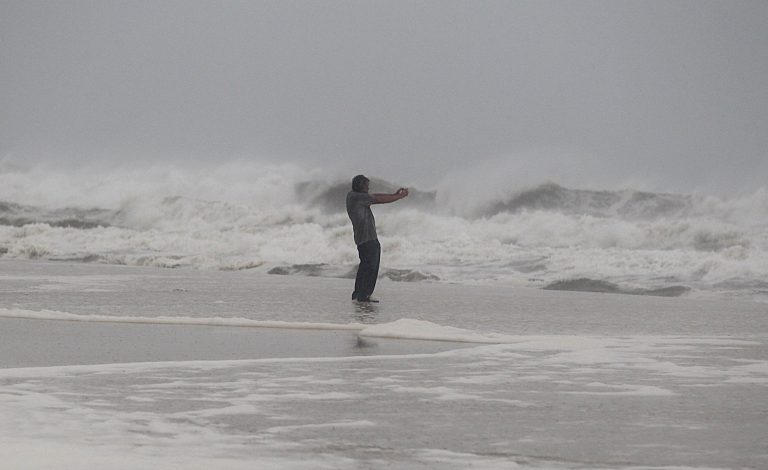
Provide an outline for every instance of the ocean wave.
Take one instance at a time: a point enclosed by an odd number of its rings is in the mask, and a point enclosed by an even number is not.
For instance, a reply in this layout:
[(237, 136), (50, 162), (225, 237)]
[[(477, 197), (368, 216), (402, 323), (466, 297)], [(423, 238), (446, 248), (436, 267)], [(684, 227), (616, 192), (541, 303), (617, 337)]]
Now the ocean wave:
[[(554, 184), (545, 184), (483, 201), (484, 212), (462, 214), (450, 208), (441, 192), (412, 190), (409, 198), (396, 204), (377, 206), (375, 210), (383, 252), (381, 276), (395, 281), (504, 282), (541, 287), (564, 280), (585, 278), (650, 290), (668, 287), (657, 283), (659, 277), (676, 279), (674, 284), (697, 291), (735, 291), (755, 292), (754, 283), (768, 278), (768, 192), (762, 189), (749, 196), (731, 199), (649, 192), (570, 189)], [(209, 173), (165, 167), (142, 175), (117, 170), (100, 178), (86, 175), (0, 174), (0, 231), (0, 256), (163, 267), (233, 270), (250, 269), (278, 274), (351, 278), (359, 261), (343, 205), (348, 183), (290, 167), (226, 166)], [(373, 178), (372, 191), (391, 192), (397, 185)]]
[(688, 217), (696, 206), (693, 196), (635, 191), (602, 191), (565, 188), (554, 183), (548, 183), (515, 194), (506, 200), (494, 202), (482, 211), (482, 215), (489, 216), (504, 212), (516, 212), (526, 210), (536, 210), (551, 211), (568, 214), (582, 214), (605, 217), (652, 219), (662, 217)]
[(617, 284), (611, 282), (585, 278), (556, 281), (543, 287), (546, 290), (562, 290), (567, 291), (590, 292), (653, 296), (670, 297), (677, 297), (683, 295), (691, 290), (689, 287), (678, 285), (650, 289), (646, 288), (640, 288), (622, 287)]
[(114, 215), (113, 211), (95, 208), (85, 209), (70, 207), (48, 210), (44, 208), (8, 202), (0, 201), (0, 225), (7, 225), (17, 227), (22, 227), (26, 225), (41, 223), (54, 227), (70, 227), (80, 229), (89, 229), (97, 227), (106, 227), (111, 225)]

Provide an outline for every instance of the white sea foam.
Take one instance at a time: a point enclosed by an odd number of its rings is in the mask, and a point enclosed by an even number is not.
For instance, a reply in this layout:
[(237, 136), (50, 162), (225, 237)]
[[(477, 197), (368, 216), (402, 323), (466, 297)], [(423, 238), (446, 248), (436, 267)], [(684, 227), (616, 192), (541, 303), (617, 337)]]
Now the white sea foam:
[[(11, 453), (0, 467), (46, 469), (76, 466), (86, 459), (106, 469), (147, 468), (373, 468), (391, 468), (393, 463), (408, 468), (584, 468), (585, 452), (591, 465), (614, 468), (631, 451), (635, 465), (625, 464), (620, 468), (676, 468), (673, 463), (690, 462), (696, 468), (709, 468), (740, 459), (748, 466), (760, 467), (765, 460), (759, 438), (766, 425), (754, 411), (766, 377), (764, 342), (701, 337), (540, 336), (517, 336), (518, 342), (421, 355), (116, 364), (0, 370), (0, 409), (5, 419), (0, 421), (3, 449)], [(731, 429), (735, 439), (722, 439), (718, 433), (704, 432), (689, 440), (679, 434), (721, 428)], [(707, 406), (728, 402), (728, 412), (701, 413)], [(692, 367), (708, 373), (695, 377), (683, 372)], [(735, 392), (750, 399), (729, 403)], [(575, 367), (574, 360), (583, 365), (591, 355), (591, 367)], [(604, 423), (620, 423), (621, 434)]]
[[(410, 270), (421, 274), (400, 279), (427, 279), (469, 283), (510, 283), (539, 286), (564, 279), (587, 278), (619, 283), (628, 288), (692, 287), (694, 293), (713, 292), (730, 293), (768, 299), (768, 190), (762, 189), (743, 197), (730, 199), (623, 191), (570, 190), (552, 184), (486, 195), (473, 206), (486, 208), (482, 216), (451, 207), (451, 193), (420, 193), (420, 198), (375, 208), (386, 269)], [(130, 169), (83, 168), (66, 173), (43, 167), (0, 172), (0, 254), (7, 257), (65, 259), (130, 265), (269, 270), (280, 266), (317, 265), (312, 275), (345, 276), (358, 262), (343, 204), (346, 183), (335, 184), (333, 176), (288, 165), (268, 165), (251, 162), (233, 162), (209, 169), (182, 168), (165, 165), (142, 170)], [(302, 273), (301, 269), (283, 271)]]
[(204, 318), (180, 316), (167, 316), (85, 315), (58, 311), (46, 310), (36, 311), (12, 308), (0, 308), (0, 318), (20, 318), (38, 320), (74, 321), (79, 322), (162, 324), (214, 326), (269, 328), (327, 330), (344, 330), (359, 331), (359, 336), (384, 338), (426, 340), (494, 344), (517, 341), (517, 337), (492, 333), (483, 333), (447, 326), (443, 326), (422, 320), (404, 319), (377, 325), (368, 325), (357, 323), (336, 323), (294, 322), (271, 320), (256, 320), (245, 318), (221, 317), (210, 317)]
[(515, 341), (516, 337), (491, 333), (486, 334), (448, 326), (442, 326), (426, 321), (411, 319), (401, 319), (393, 322), (367, 326), (358, 335), (365, 337), (412, 339), (477, 343), (486, 343), (495, 344)]
[(328, 330), (360, 330), (364, 328), (363, 324), (349, 323), (345, 324), (306, 322), (297, 322), (258, 320), (254, 320), (246, 318), (224, 317), (209, 317), (205, 318), (178, 316), (132, 316), (98, 315), (93, 314), (85, 315), (49, 310), (34, 311), (21, 309), (12, 309), (0, 308), (0, 318), (18, 318), (42, 320), (72, 321), (83, 322), (159, 324), (189, 325), (268, 328), (297, 329)]

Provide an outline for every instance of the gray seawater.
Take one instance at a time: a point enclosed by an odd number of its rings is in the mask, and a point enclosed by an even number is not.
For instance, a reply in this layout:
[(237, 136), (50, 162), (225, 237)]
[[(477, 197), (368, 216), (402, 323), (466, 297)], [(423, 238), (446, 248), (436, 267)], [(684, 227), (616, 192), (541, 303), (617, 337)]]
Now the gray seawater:
[[(393, 280), (439, 280), (447, 283), (499, 285), (675, 297), (728, 298), (768, 303), (768, 192), (764, 187), (751, 194), (720, 198), (704, 194), (672, 194), (625, 190), (576, 189), (552, 183), (522, 187), (504, 186), (487, 194), (475, 193), (474, 186), (425, 191), (412, 187), (410, 196), (394, 204), (376, 206), (374, 211), (384, 253), (382, 275)], [(344, 203), (350, 182), (327, 175), (309, 175), (299, 167), (252, 164), (231, 164), (207, 171), (172, 166), (135, 172), (124, 169), (58, 172), (48, 168), (0, 173), (0, 254), (4, 258), (141, 266), (251, 271), (342, 278), (352, 276), (358, 260)], [(373, 179), (372, 192), (392, 192), (401, 185)]]
[[(100, 331), (87, 322), (44, 321), (27, 318), (4, 319), (16, 328), (0, 330), (0, 342), (6, 345), (30, 332), (48, 336), (50, 350), (76, 342), (87, 349), (90, 334), (119, 336), (117, 328), (151, 351), (161, 341), (176, 341), (197, 352), (172, 360), (163, 356), (124, 363), (86, 356), (80, 365), (40, 367), (5, 362), (0, 371), (0, 442), (5, 452), (0, 468), (65, 468), (87, 457), (101, 468), (665, 468), (768, 468), (768, 306), (759, 303), (568, 292), (521, 288), (381, 281), (376, 293), (382, 303), (364, 307), (350, 301), (351, 281), (344, 279), (271, 275), (246, 271), (175, 270), (91, 264), (0, 260), (0, 317), (49, 310), (79, 315), (113, 315), (117, 322)], [(356, 330), (315, 332), (207, 325), (151, 325), (121, 324), (119, 319), (133, 317), (236, 318), (336, 324), (388, 324), (406, 319), (430, 322), (437, 329), (449, 327), (498, 336), (502, 344), (440, 343), (439, 347), (418, 346), (437, 342), (360, 336)], [(250, 339), (268, 344), (253, 355), (203, 357), (212, 340), (244, 346)], [(349, 345), (334, 351), (309, 346), (284, 353), (297, 341), (306, 343), (336, 341)]]

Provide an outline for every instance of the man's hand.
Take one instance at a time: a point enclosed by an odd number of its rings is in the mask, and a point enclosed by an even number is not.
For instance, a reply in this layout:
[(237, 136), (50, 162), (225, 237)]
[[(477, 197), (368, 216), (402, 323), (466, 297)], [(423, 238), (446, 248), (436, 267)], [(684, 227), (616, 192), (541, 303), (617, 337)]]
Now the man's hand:
[(396, 193), (398, 195), (402, 197), (404, 197), (408, 196), (409, 193), (407, 188), (399, 188)]

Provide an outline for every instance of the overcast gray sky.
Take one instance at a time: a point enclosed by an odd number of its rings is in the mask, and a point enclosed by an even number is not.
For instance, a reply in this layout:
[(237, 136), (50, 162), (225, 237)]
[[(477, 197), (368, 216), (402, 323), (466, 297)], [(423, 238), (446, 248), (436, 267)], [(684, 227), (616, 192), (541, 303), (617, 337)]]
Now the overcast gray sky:
[(521, 173), (532, 183), (551, 180), (573, 185), (647, 185), (660, 190), (736, 192), (757, 188), (768, 180), (768, 1), (761, 1), (300, 1), (109, 1), (0, 0), (0, 158), (69, 161), (138, 158), (143, 161), (191, 159), (198, 161), (255, 158), (301, 162), (310, 167), (330, 166), (343, 172), (360, 172), (429, 185), (474, 167), (519, 182)]

